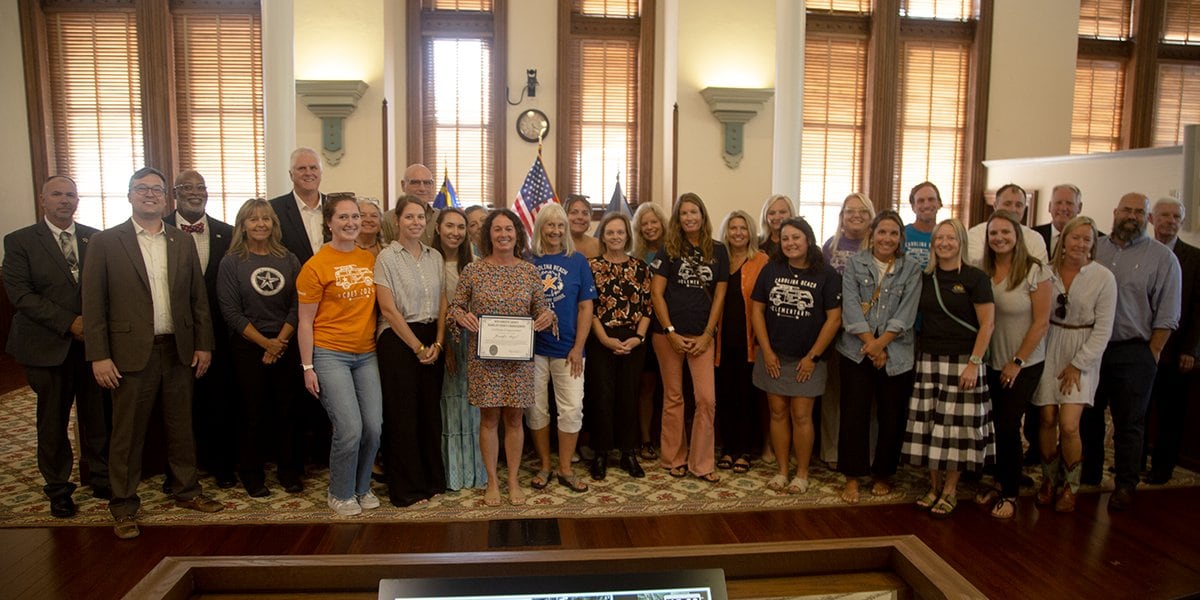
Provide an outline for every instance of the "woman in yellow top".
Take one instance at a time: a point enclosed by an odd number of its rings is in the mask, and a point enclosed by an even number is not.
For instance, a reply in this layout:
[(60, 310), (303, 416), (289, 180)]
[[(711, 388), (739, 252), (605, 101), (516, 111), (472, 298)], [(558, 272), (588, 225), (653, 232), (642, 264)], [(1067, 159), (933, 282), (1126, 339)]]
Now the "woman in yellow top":
[(319, 398), (329, 417), (333, 432), (330, 453), (330, 486), (327, 503), (338, 515), (351, 516), (379, 506), (379, 499), (370, 491), (371, 469), (379, 447), (382, 418), (382, 398), (375, 348), (376, 307), (373, 271), (374, 255), (354, 245), (360, 229), (361, 216), (355, 197), (346, 195), (328, 198), (323, 210), (325, 224), (331, 231), (332, 239), (305, 263), (297, 280), (299, 348), (306, 390)]

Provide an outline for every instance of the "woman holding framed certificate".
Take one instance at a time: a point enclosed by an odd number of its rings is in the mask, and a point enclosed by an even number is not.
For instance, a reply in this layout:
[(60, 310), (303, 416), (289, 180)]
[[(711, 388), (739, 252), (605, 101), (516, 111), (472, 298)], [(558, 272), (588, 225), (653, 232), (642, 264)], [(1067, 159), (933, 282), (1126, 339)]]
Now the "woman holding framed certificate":
[(555, 315), (546, 302), (536, 267), (522, 259), (528, 248), (524, 228), (516, 215), (508, 209), (497, 209), (489, 214), (483, 224), (480, 242), (481, 259), (471, 263), (462, 271), (457, 289), (448, 310), (448, 316), (457, 326), (452, 333), (457, 337), (464, 328), (468, 333), (468, 401), (481, 409), (480, 446), (487, 473), (487, 483), (484, 500), (488, 506), (498, 506), (501, 501), (497, 472), (500, 421), (504, 421), (509, 500), (514, 505), (524, 504), (525, 496), (518, 481), (524, 438), (522, 419), (524, 411), (533, 402), (533, 333), (555, 325)]

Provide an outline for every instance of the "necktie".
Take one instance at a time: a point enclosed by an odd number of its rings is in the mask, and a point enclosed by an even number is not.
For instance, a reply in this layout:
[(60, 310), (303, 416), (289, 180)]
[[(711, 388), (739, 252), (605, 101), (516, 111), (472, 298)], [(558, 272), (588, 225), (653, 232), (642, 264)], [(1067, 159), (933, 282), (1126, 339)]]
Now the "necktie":
[(204, 233), (204, 223), (200, 222), (193, 225), (183, 224), (180, 225), (180, 229), (185, 232), (190, 233)]
[(72, 238), (72, 234), (66, 231), (61, 231), (59, 235), (60, 246), (63, 252), (71, 273), (73, 279), (78, 281), (78, 260)]

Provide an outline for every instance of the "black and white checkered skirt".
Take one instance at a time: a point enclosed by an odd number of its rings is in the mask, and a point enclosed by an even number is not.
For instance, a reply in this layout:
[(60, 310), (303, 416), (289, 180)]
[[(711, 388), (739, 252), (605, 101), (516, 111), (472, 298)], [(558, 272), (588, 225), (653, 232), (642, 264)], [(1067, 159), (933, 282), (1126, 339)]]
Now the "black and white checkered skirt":
[(959, 374), (970, 364), (968, 355), (934, 355), (922, 352), (918, 357), (913, 392), (910, 399), (907, 426), (902, 452), (909, 464), (937, 470), (977, 471), (994, 462), (995, 450), (990, 395), (982, 367), (976, 388), (965, 391), (958, 386)]

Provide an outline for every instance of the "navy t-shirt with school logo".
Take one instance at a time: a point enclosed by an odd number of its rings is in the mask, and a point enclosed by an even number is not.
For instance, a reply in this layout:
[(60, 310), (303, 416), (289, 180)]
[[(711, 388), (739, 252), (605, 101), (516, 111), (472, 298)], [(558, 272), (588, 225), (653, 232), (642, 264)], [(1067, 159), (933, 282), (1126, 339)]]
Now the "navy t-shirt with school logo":
[(841, 307), (842, 279), (833, 268), (824, 264), (813, 268), (797, 269), (784, 262), (770, 261), (760, 272), (750, 297), (753, 301), (765, 304), (764, 314), (768, 338), (775, 353), (786, 357), (797, 358), (805, 356), (815, 343), (825, 322), (827, 310)]
[[(709, 261), (704, 261), (699, 247), (692, 247), (679, 258), (671, 258), (664, 252), (659, 252), (650, 265), (653, 274), (668, 279), (663, 298), (667, 304), (670, 323), (680, 335), (695, 336), (703, 333), (708, 321), (712, 303), (712, 295), (717, 283), (729, 281), (729, 261), (727, 252), (723, 244), (713, 241), (713, 258)], [(656, 331), (661, 331), (655, 319)]]

